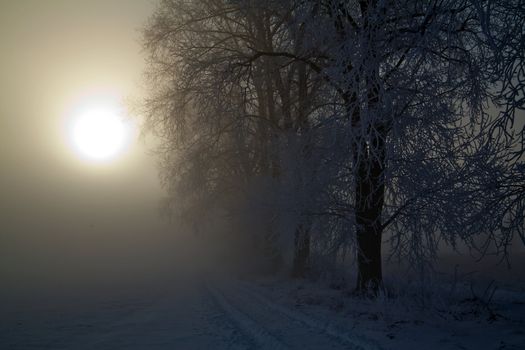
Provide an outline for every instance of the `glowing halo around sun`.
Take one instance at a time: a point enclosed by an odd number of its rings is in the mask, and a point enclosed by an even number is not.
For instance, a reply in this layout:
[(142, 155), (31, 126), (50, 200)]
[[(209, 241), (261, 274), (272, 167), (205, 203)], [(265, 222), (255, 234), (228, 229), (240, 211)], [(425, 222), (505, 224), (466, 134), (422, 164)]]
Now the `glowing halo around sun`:
[(128, 121), (123, 118), (121, 111), (116, 105), (101, 103), (94, 103), (83, 107), (76, 111), (71, 117), (69, 129), (69, 134), (74, 150), (83, 157), (96, 162), (106, 162), (112, 160), (122, 153), (127, 147), (129, 143), (131, 134), (131, 127)]

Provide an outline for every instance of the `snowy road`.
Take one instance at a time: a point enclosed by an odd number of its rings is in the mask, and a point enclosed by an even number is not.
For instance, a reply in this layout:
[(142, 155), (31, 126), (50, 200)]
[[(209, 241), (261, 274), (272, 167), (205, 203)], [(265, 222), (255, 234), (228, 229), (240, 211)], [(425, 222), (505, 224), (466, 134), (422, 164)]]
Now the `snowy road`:
[(299, 312), (273, 302), (247, 283), (229, 283), (227, 287), (217, 288), (208, 288), (210, 293), (221, 311), (223, 317), (227, 318), (229, 324), (233, 325), (248, 343), (248, 348), (275, 349), (370, 349), (377, 348), (370, 344), (365, 344), (359, 339), (309, 317)]
[(103, 297), (84, 304), (73, 302), (59, 307), (51, 304), (34, 308), (10, 308), (2, 316), (0, 327), (0, 342), (2, 349), (197, 349), (376, 349), (373, 345), (313, 318), (308, 317), (293, 308), (275, 303), (256, 287), (246, 282), (183, 283), (160, 290), (152, 290), (139, 296), (107, 299)]

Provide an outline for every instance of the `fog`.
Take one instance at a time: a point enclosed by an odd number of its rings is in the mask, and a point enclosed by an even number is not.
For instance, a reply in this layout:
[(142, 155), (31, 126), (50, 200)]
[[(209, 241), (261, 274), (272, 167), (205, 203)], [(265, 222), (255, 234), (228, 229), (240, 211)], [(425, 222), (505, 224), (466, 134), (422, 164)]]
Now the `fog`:
[[(441, 1), (388, 3), (373, 1), (319, 2), (143, 0), (0, 0), (0, 347), (14, 349), (83, 349), (303, 349), (522, 348), (525, 286), (523, 220), (525, 177), (523, 159), (524, 113), (516, 99), (523, 97), (523, 28), (525, 13), (515, 2), (492, 1), (489, 12), (482, 1), (477, 8)], [(88, 140), (80, 145), (73, 126), (89, 119), (79, 133)], [(497, 120), (502, 129), (488, 127)], [(478, 112), (482, 104), (489, 116)]]
[[(158, 179), (155, 159), (149, 152), (156, 140), (140, 138), (137, 125), (130, 148), (112, 162), (104, 164), (93, 163), (79, 157), (71, 147), (66, 130), (67, 114), (77, 101), (89, 95), (116, 96), (129, 108), (140, 94), (144, 59), (138, 42), (139, 30), (155, 7), (153, 1), (50, 1), (25, 0), (0, 2), (0, 38), (2, 54), (0, 60), (0, 259), (0, 277), (3, 293), (22, 294), (35, 298), (45, 291), (72, 293), (91, 288), (141, 282), (166, 271), (177, 247), (188, 242), (172, 234), (178, 225), (160, 219), (159, 202), (163, 195)], [(130, 112), (131, 116), (139, 120), (139, 116)]]
[[(122, 156), (107, 164), (91, 163), (78, 157), (70, 147), (64, 130), (68, 111), (82, 96), (110, 94), (119, 96), (127, 107), (142, 97), (144, 56), (139, 43), (140, 31), (157, 5), (154, 1), (101, 0), (88, 2), (84, 1), (58, 0), (52, 1), (22, 0), (18, 1), (3, 1), (0, 5), (0, 39), (2, 54), (0, 58), (0, 231), (0, 273), (3, 293), (35, 295), (45, 290), (52, 291), (75, 292), (135, 285), (147, 285), (153, 280), (164, 280), (175, 271), (183, 271), (187, 274), (207, 270), (207, 262), (243, 265), (243, 256), (229, 257), (228, 240), (216, 250), (219, 240), (210, 239), (206, 247), (182, 223), (161, 217), (160, 203), (164, 195), (157, 173), (157, 159), (149, 152), (158, 143), (154, 137), (138, 138), (138, 126), (131, 146)], [(507, 274), (505, 264), (492, 269), (496, 260), (490, 258), (481, 270), (466, 253), (465, 259), (454, 256), (443, 261), (442, 267), (450, 273), (457, 259), (462, 259), (464, 271), (483, 270), (487, 274)], [(207, 224), (207, 234), (214, 230), (227, 236), (228, 228)], [(517, 256), (523, 256), (523, 245), (516, 239)], [(130, 107), (130, 115), (140, 122), (140, 115)], [(520, 279), (519, 275), (508, 272), (513, 279)]]

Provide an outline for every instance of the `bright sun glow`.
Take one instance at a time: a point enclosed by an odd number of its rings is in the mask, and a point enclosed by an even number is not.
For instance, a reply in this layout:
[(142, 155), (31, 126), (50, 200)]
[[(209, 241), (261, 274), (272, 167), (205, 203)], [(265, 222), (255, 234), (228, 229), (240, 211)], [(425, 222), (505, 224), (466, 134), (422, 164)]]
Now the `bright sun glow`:
[(75, 149), (82, 155), (90, 159), (98, 161), (106, 161), (112, 159), (123, 151), (126, 147), (130, 132), (129, 127), (119, 112), (118, 108), (108, 105), (92, 105), (82, 109), (73, 116), (70, 133)]

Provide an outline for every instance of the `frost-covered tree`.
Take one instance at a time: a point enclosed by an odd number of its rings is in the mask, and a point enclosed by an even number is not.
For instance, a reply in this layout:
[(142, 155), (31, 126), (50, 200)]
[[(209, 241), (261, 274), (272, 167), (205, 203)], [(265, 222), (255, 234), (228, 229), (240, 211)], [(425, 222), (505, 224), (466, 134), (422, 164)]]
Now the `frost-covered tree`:
[[(377, 291), (382, 283), (382, 243), (389, 240), (392, 254), (418, 268), (434, 256), (441, 241), (454, 247), (459, 241), (484, 254), (490, 249), (504, 254), (515, 234), (524, 235), (525, 181), (523, 161), (523, 128), (516, 113), (524, 108), (524, 57), (525, 13), (523, 1), (415, 0), (232, 1), (220, 0), (198, 1), (164, 0), (145, 31), (144, 45), (150, 56), (150, 76), (153, 88), (147, 107), (149, 124), (163, 136), (163, 176), (174, 201), (201, 210), (213, 200), (233, 199), (246, 208), (255, 208), (266, 232), (266, 242), (272, 246), (285, 234), (271, 225), (277, 215), (292, 217), (296, 275), (305, 275), (313, 248), (317, 255), (334, 256), (350, 246), (356, 248), (358, 274), (357, 289)], [(274, 194), (268, 197), (275, 208), (266, 211), (247, 203), (259, 202), (266, 194), (260, 181), (273, 183)], [(240, 193), (250, 193), (244, 202), (238, 200)]]
[[(317, 69), (339, 94), (339, 100), (347, 119), (346, 134), (353, 199), (352, 210), (355, 225), (358, 268), (358, 289), (372, 288), (376, 290), (381, 283), (381, 247), (383, 232), (387, 231), (394, 252), (413, 261), (415, 267), (435, 254), (440, 240), (454, 246), (459, 239), (474, 248), (487, 249), (493, 242), (496, 249), (505, 250), (515, 233), (523, 234), (524, 221), (523, 172), (521, 153), (515, 153), (523, 139), (523, 128), (519, 138), (510, 125), (515, 120), (515, 112), (524, 106), (523, 52), (525, 15), (522, 1), (327, 1), (306, 3), (303, 10), (307, 31), (312, 38), (312, 46), (298, 59), (307, 60), (311, 57), (325, 57), (324, 65)], [(479, 236), (486, 238), (482, 247), (477, 246)]]
[[(283, 154), (292, 147), (296, 155), (308, 157), (309, 118), (320, 110), (320, 82), (313, 78), (313, 69), (303, 62), (269, 54), (274, 51), (296, 53), (304, 40), (304, 32), (290, 22), (289, 3), (267, 2), (189, 1), (163, 1), (145, 32), (144, 43), (150, 55), (150, 68), (148, 76), (153, 87), (151, 96), (146, 103), (148, 125), (159, 133), (163, 141), (161, 166), (164, 183), (173, 201), (168, 201), (168, 205), (176, 203), (183, 217), (198, 219), (203, 217), (194, 210), (220, 206), (229, 212), (230, 216), (256, 216), (265, 223), (259, 225), (264, 231), (258, 243), (275, 251), (276, 230), (271, 221), (277, 214), (278, 206), (262, 188), (278, 190), (287, 169), (283, 169)], [(298, 219), (295, 226), (295, 270), (297, 275), (304, 275), (309, 259), (309, 220)], [(256, 213), (246, 213), (250, 205), (242, 205), (249, 196), (248, 202), (260, 202), (266, 204), (255, 209)], [(265, 56), (256, 56), (254, 52), (266, 52)], [(245, 227), (247, 235), (253, 234), (253, 230)], [(296, 180), (298, 176), (286, 176)]]

